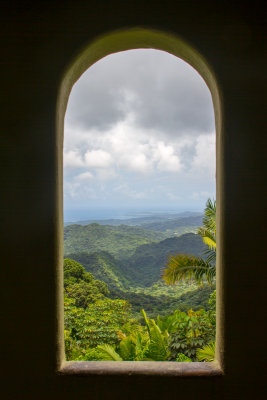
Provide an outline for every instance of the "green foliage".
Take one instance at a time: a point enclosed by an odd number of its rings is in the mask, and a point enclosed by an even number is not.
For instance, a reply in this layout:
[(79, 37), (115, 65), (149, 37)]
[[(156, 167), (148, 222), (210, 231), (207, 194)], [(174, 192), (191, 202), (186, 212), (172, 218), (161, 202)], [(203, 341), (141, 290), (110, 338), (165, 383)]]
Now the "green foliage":
[(166, 239), (157, 243), (148, 244), (139, 246), (133, 254), (123, 260), (128, 276), (134, 286), (151, 286), (161, 279), (162, 271), (163, 268), (166, 264), (170, 254), (175, 252), (190, 253), (198, 257), (207, 247), (203, 242), (200, 236), (192, 233), (188, 233), (179, 237), (175, 237)]
[(154, 222), (146, 222), (142, 224), (143, 228), (168, 234), (168, 237), (172, 236), (191, 232), (195, 232), (197, 228), (201, 223), (202, 218), (201, 214), (196, 216), (188, 216), (184, 217), (172, 218), (169, 216), (167, 220)]
[(145, 326), (136, 325), (136, 329), (132, 331), (127, 335), (122, 332), (117, 333), (120, 340), (119, 345), (99, 345), (97, 348), (98, 359), (102, 360), (127, 361), (164, 361), (168, 360), (172, 361), (185, 362), (197, 361), (203, 355), (202, 361), (210, 360), (207, 355), (207, 349), (200, 350), (202, 347), (214, 340), (215, 334), (215, 327), (213, 319), (213, 309), (206, 313), (203, 309), (197, 312), (190, 311), (186, 314), (178, 310), (173, 314), (165, 317), (158, 317), (156, 322), (152, 319), (148, 318), (144, 310), (142, 310)]
[(216, 274), (216, 266), (211, 264), (203, 259), (199, 257), (190, 256), (182, 254), (177, 254), (177, 255), (169, 257), (168, 264), (167, 268), (163, 271), (163, 278), (167, 284), (173, 284), (180, 281), (185, 280), (194, 280), (198, 284), (202, 284), (205, 277), (210, 285), (211, 285)]
[[(85, 275), (86, 272), (84, 267), (82, 265), (75, 261), (68, 258), (64, 260), (64, 281), (65, 287), (69, 283), (76, 283), (80, 281), (81, 280), (85, 280), (86, 276)], [(90, 278), (93, 279), (92, 275), (91, 274), (90, 277), (88, 275), (88, 282)]]
[(174, 286), (167, 286), (164, 282), (160, 282), (155, 286), (144, 288), (132, 288), (127, 291), (111, 290), (110, 297), (116, 299), (123, 299), (128, 301), (132, 304), (132, 309), (137, 319), (141, 309), (144, 308), (148, 316), (155, 319), (158, 314), (163, 315), (168, 315), (179, 309), (182, 311), (186, 311), (190, 309), (196, 310), (203, 309), (208, 310), (210, 307), (208, 302), (210, 295), (216, 286), (207, 286), (199, 287), (194, 283), (190, 284), (186, 283), (180, 283)]
[(169, 330), (170, 335), (169, 346), (168, 348), (170, 353), (169, 360), (176, 360), (179, 353), (181, 353), (196, 362), (197, 358), (196, 353), (198, 348), (202, 347), (208, 343), (215, 340), (215, 323), (212, 312), (205, 312), (204, 310), (196, 311), (189, 311), (185, 313), (178, 310), (174, 313), (175, 318)]
[(169, 335), (167, 331), (163, 332), (160, 329), (153, 319), (151, 319), (150, 322), (151, 326), (150, 329), (150, 339), (144, 352), (144, 356), (145, 360), (164, 361), (167, 359), (168, 353), (167, 349), (168, 347), (168, 339)]
[(108, 290), (105, 287), (101, 289), (101, 285), (97, 285), (99, 281), (94, 280), (94, 281), (89, 283), (84, 281), (80, 283), (75, 283), (67, 286), (65, 292), (67, 297), (71, 298), (75, 300), (75, 306), (85, 308), (89, 306), (89, 304), (104, 298), (104, 294), (108, 294)]
[(99, 348), (83, 348), (78, 356), (69, 358), (70, 360), (87, 361), (101, 361), (103, 357), (102, 358), (102, 353), (97, 349)]
[(121, 333), (120, 337), (122, 339), (116, 351), (114, 346), (104, 345), (99, 345), (97, 348), (99, 356), (102, 360), (125, 361), (147, 361), (151, 360), (160, 361), (165, 361), (168, 355), (167, 351), (168, 341), (168, 332), (166, 331), (162, 332), (161, 330), (154, 320), (147, 318), (145, 311), (141, 310), (145, 321), (145, 328), (139, 327), (139, 330), (127, 336)]
[[(123, 360), (194, 361), (198, 359), (209, 360), (211, 349), (203, 346), (211, 345), (215, 338), (215, 292), (207, 302), (211, 287), (198, 288), (195, 283), (191, 284), (184, 283), (172, 288), (159, 281), (162, 266), (172, 250), (195, 252), (192, 256), (183, 256), (185, 267), (190, 267), (198, 261), (203, 270), (209, 268), (209, 272), (194, 272), (192, 276), (200, 283), (206, 277), (211, 285), (214, 275), (210, 266), (211, 254), (216, 248), (216, 223), (208, 225), (213, 235), (201, 228), (199, 232), (203, 237), (204, 245), (199, 235), (189, 234), (164, 240), (157, 243), (151, 243), (158, 234), (137, 228), (123, 226), (109, 227), (92, 224), (84, 227), (70, 226), (65, 232), (67, 241), (74, 237), (73, 248), (84, 248), (86, 243), (86, 251), (73, 254), (77, 261), (66, 259), (64, 263), (65, 315), (65, 344), (67, 360), (110, 360), (119, 361)], [(206, 214), (207, 222), (216, 211), (210, 202), (210, 215)], [(137, 314), (144, 305), (149, 314), (142, 310), (143, 321)], [(199, 254), (205, 250), (207, 260), (199, 258)], [(80, 228), (84, 228), (80, 240), (76, 235)], [(113, 253), (102, 250), (101, 245)], [(195, 311), (187, 311), (193, 305)], [(162, 315), (155, 319), (156, 312)], [(189, 257), (191, 265), (185, 263)], [(198, 311), (203, 305), (208, 311), (202, 309)], [(129, 302), (133, 305), (134, 315)], [(108, 290), (107, 283), (110, 287), (111, 291)], [(188, 278), (189, 272), (184, 275)]]
[(71, 254), (70, 253), (69, 257), (73, 258), (84, 266), (86, 270), (90, 272), (95, 278), (100, 279), (106, 283), (110, 288), (123, 290), (129, 287), (129, 281), (126, 274), (124, 272), (124, 266), (119, 260), (115, 259), (112, 255), (105, 251), (89, 253), (84, 252)]
[(205, 309), (206, 311), (210, 309), (210, 306), (209, 297), (213, 292), (215, 288), (215, 285), (211, 286), (205, 285), (207, 286), (200, 287), (193, 290), (188, 291), (180, 296), (178, 298), (176, 302), (175, 303), (175, 310), (179, 309), (179, 310), (187, 312), (188, 310), (192, 309), (196, 311), (201, 309)]
[(98, 353), (89, 351), (89, 348), (95, 347), (102, 343), (115, 344), (119, 343), (118, 332), (128, 320), (130, 316), (130, 304), (123, 300), (113, 300), (106, 297), (109, 293), (105, 283), (95, 279), (92, 274), (86, 272), (84, 268), (78, 263), (69, 259), (64, 259), (64, 273), (65, 279), (64, 283), (65, 291), (64, 309), (65, 327), (65, 346), (67, 359), (98, 359)]
[[(148, 287), (156, 283), (161, 279), (162, 269), (166, 263), (170, 254), (178, 251), (184, 253), (190, 253), (198, 257), (204, 250), (209, 248), (203, 242), (200, 236), (193, 233), (166, 239), (157, 243), (151, 243), (142, 245), (138, 245), (134, 251), (129, 251), (126, 255), (121, 252), (115, 257), (107, 251), (79, 252), (69, 254), (69, 257), (82, 264), (88, 272), (92, 273), (96, 278), (105, 281), (110, 288), (123, 290), (132, 287)], [(120, 243), (114, 243), (114, 246), (120, 246)], [(129, 246), (134, 245), (130, 241)], [(103, 237), (103, 242), (106, 240)]]
[(180, 362), (192, 362), (192, 360), (188, 357), (186, 356), (182, 353), (178, 353), (175, 361)]
[[(194, 234), (188, 234), (177, 238), (172, 238), (156, 243), (139, 246), (136, 252), (123, 261), (117, 259), (107, 252), (77, 253), (70, 256), (83, 265), (87, 271), (90, 271), (91, 280), (97, 278), (104, 282), (109, 286), (110, 292), (109, 297), (116, 299), (123, 299), (130, 302), (134, 313), (139, 315), (141, 309), (144, 308), (150, 317), (154, 318), (159, 314), (165, 315), (171, 313), (178, 308), (185, 310), (191, 308), (198, 309), (207, 307), (207, 299), (199, 289), (197, 293), (191, 290), (197, 290), (197, 286), (193, 283), (181, 283), (174, 288), (165, 284), (160, 278), (162, 267), (166, 261), (170, 252), (178, 248), (182, 251), (194, 250), (195, 254), (200, 254), (205, 247), (200, 237)], [(84, 279), (84, 271), (79, 270), (75, 277), (68, 273), (65, 279), (65, 287), (74, 283), (79, 283), (81, 279)], [(83, 294), (84, 300), (81, 299), (83, 293), (80, 293), (80, 301), (76, 301), (76, 306), (80, 306), (85, 307), (91, 299), (91, 294)], [(67, 290), (70, 296), (77, 299), (78, 292), (84, 292), (85, 286), (84, 284), (84, 290), (75, 286)], [(192, 302), (186, 297), (181, 296), (190, 291), (192, 294)], [(105, 296), (109, 295), (101, 290), (100, 290)], [(143, 287), (150, 283), (152, 284), (152, 286)]]
[(64, 259), (64, 281), (65, 295), (69, 298), (74, 300), (74, 306), (79, 307), (86, 308), (89, 304), (98, 300), (102, 299), (109, 294), (109, 291), (106, 284), (104, 282), (94, 279), (93, 275), (86, 272), (84, 267), (77, 262), (73, 260), (69, 259)]
[(211, 199), (208, 199), (206, 205), (205, 211), (203, 219), (203, 226), (199, 228), (197, 232), (202, 238), (204, 243), (208, 245), (208, 249), (204, 251), (205, 256), (207, 257), (207, 261), (212, 264), (216, 262), (216, 201), (212, 202)]
[(214, 263), (216, 258), (216, 202), (209, 199), (207, 200), (203, 222), (203, 226), (198, 229), (198, 233), (202, 236), (203, 242), (209, 246), (203, 253), (206, 259), (178, 253), (174, 256), (170, 256), (167, 265), (163, 273), (163, 278), (167, 284), (173, 284), (182, 280), (193, 279), (199, 284), (203, 284), (204, 277), (211, 286), (216, 273), (216, 267)]
[(137, 227), (122, 225), (118, 226), (100, 225), (96, 223), (93, 223), (85, 226), (79, 225), (69, 225), (64, 228), (64, 251), (65, 255), (76, 253), (85, 252), (89, 253), (91, 252), (106, 251), (120, 259), (124, 257), (128, 257), (139, 245), (145, 244), (164, 239), (166, 237), (161, 233), (147, 230)]
[[(189, 361), (186, 357), (196, 360), (196, 350), (215, 339), (215, 292), (209, 302), (210, 309), (207, 313), (203, 310), (197, 312), (191, 311), (186, 314), (178, 310), (172, 314), (164, 317), (157, 316), (157, 321), (148, 317), (143, 309), (142, 314), (145, 326), (141, 325), (139, 321), (131, 315), (129, 303), (120, 299), (112, 300), (105, 297), (107, 286), (102, 282), (95, 280), (92, 275), (85, 272), (78, 263), (67, 260), (66, 265), (68, 284), (65, 285), (65, 301), (64, 305), (65, 317), (65, 348), (67, 360), (133, 360), (151, 360), (162, 361), (166, 360)], [(72, 283), (74, 278), (76, 282)]]
[(108, 361), (124, 361), (114, 349), (111, 345), (105, 344), (98, 346), (99, 356), (99, 357), (103, 357), (101, 358)]
[(212, 342), (204, 346), (200, 349), (198, 349), (196, 353), (198, 361), (213, 362), (215, 358), (215, 342)]
[(94, 303), (90, 304), (86, 309), (75, 307), (73, 299), (65, 298), (64, 308), (65, 318), (65, 328), (69, 333), (69, 347), (66, 348), (66, 355), (67, 359), (72, 359), (75, 352), (73, 353), (71, 345), (74, 341), (86, 354), (86, 349), (105, 343), (110, 344), (118, 344), (119, 342), (118, 332), (122, 330), (123, 325), (126, 323), (130, 316), (130, 307), (128, 303), (122, 300), (113, 300), (105, 298), (104, 300), (98, 300)]

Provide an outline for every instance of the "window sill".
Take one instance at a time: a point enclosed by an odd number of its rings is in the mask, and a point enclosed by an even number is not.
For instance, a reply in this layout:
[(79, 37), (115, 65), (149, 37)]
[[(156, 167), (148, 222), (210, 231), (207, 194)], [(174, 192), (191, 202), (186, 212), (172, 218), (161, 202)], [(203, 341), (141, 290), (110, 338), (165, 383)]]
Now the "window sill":
[(107, 361), (70, 361), (68, 362), (64, 362), (58, 372), (61, 375), (73, 375), (77, 376), (98, 375), (114, 375), (123, 376), (121, 375), (129, 376), (133, 375), (160, 376), (202, 376), (220, 376), (224, 373), (217, 362), (204, 363), (200, 362), (167, 362), (145, 361), (125, 361), (121, 362)]

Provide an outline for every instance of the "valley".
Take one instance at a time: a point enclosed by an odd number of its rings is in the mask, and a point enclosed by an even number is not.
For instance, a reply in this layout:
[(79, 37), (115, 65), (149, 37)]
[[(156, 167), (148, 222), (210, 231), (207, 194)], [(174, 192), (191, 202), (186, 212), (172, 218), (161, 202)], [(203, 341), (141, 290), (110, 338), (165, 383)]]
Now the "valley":
[(179, 253), (200, 256), (206, 248), (200, 236), (194, 233), (201, 224), (202, 216), (188, 213), (177, 216), (166, 214), (133, 218), (121, 220), (112, 219), (95, 221), (88, 224), (67, 224), (64, 229), (64, 256), (78, 262), (97, 279), (106, 283), (110, 291), (110, 298), (128, 300), (134, 313), (139, 315), (141, 309), (145, 309), (150, 317), (156, 317), (158, 313), (165, 315), (177, 309), (186, 311), (191, 308), (197, 310), (201, 308), (207, 309), (209, 296), (215, 287), (205, 286), (201, 289), (194, 283), (180, 283), (174, 286), (167, 286), (161, 278), (163, 269), (170, 255)]

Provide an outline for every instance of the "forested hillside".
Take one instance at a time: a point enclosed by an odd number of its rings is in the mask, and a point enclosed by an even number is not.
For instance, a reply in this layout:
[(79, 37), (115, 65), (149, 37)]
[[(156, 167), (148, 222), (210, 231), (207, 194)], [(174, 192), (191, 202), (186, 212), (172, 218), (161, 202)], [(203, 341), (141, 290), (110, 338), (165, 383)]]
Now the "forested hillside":
[[(70, 225), (65, 227), (64, 235), (65, 247), (64, 275), (65, 309), (65, 338), (66, 356), (68, 360), (157, 360), (182, 361), (211, 360), (214, 353), (215, 325), (215, 285), (199, 287), (196, 283), (181, 282), (173, 286), (168, 286), (162, 279), (162, 271), (171, 255), (188, 254), (200, 257), (207, 248), (199, 234), (189, 233), (178, 236), (174, 229), (190, 230), (201, 222), (199, 216), (186, 215), (177, 219), (159, 218), (143, 221), (146, 229), (137, 226), (117, 225), (102, 225), (95, 223), (87, 225)], [(172, 231), (171, 237), (165, 237)]]
[[(134, 287), (138, 286), (145, 287), (151, 286), (156, 282), (161, 279), (161, 274), (169, 256), (176, 253), (189, 254), (199, 256), (206, 247), (203, 243), (200, 236), (195, 234), (186, 234), (179, 237), (169, 238), (159, 242), (139, 245), (135, 242), (132, 242), (132, 237), (125, 235), (121, 241), (118, 235), (108, 228), (101, 226), (96, 226), (95, 246), (91, 243), (85, 246), (91, 239), (95, 227), (93, 223), (93, 227), (84, 227), (82, 238), (77, 237), (79, 230), (75, 225), (75, 230), (70, 230), (71, 226), (65, 228), (66, 232), (66, 239), (65, 252), (66, 256), (79, 262), (85, 266), (86, 270), (113, 287), (126, 288), (130, 286)], [(112, 243), (112, 253), (108, 251), (99, 251), (101, 236), (102, 233), (108, 233), (103, 238), (101, 246), (104, 247), (103, 243), (107, 243), (107, 247)], [(79, 251), (68, 252), (68, 248), (83, 248), (83, 250)], [(123, 245), (127, 248), (132, 248), (128, 252), (120, 250)]]
[(139, 217), (121, 220), (119, 219), (99, 220), (95, 221), (82, 221), (75, 224), (65, 223), (65, 226), (75, 226), (79, 225), (82, 226), (91, 225), (94, 223), (104, 226), (129, 226), (138, 228), (157, 232), (162, 234), (161, 239), (167, 238), (173, 236), (179, 236), (186, 233), (192, 233), (196, 232), (197, 227), (201, 225), (203, 215), (195, 213), (183, 213), (176, 215), (163, 214), (161, 215), (154, 215), (143, 217)]
[(64, 259), (64, 315), (65, 351), (67, 360), (84, 360), (143, 361), (155, 360), (160, 361), (188, 361), (205, 360), (206, 350), (200, 348), (206, 345), (214, 347), (213, 343), (215, 338), (215, 300), (214, 293), (210, 298), (208, 306), (209, 311), (205, 312), (204, 310), (183, 312), (180, 308), (157, 316), (156, 321), (148, 317), (146, 312), (142, 309), (138, 316), (132, 312), (132, 306), (130, 302), (120, 298), (112, 299), (107, 286), (104, 282), (97, 280), (78, 263), (70, 259)]
[[(86, 226), (72, 225), (65, 227), (65, 257), (75, 260), (84, 266), (87, 272), (91, 273), (96, 278), (106, 283), (110, 291), (110, 298), (128, 300), (131, 304), (135, 315), (139, 313), (142, 308), (146, 309), (148, 315), (155, 316), (159, 313), (164, 316), (176, 309), (186, 310), (192, 307), (196, 309), (207, 308), (209, 295), (211, 292), (211, 288), (199, 289), (195, 284), (184, 283), (172, 287), (168, 286), (161, 280), (162, 270), (166, 264), (169, 255), (178, 253), (189, 254), (199, 256), (206, 247), (203, 243), (200, 236), (192, 233), (182, 235), (161, 240), (161, 233), (124, 225), (112, 226), (100, 225), (94, 223)], [(181, 223), (188, 219), (200, 217), (183, 217)]]
[(125, 266), (125, 271), (132, 277), (131, 279), (135, 286), (150, 286), (161, 279), (162, 270), (166, 264), (168, 257), (172, 254), (180, 253), (183, 254), (191, 254), (197, 256), (201, 254), (203, 250), (207, 248), (204, 244), (200, 236), (195, 234), (190, 233), (181, 236), (166, 239), (157, 243), (148, 244), (137, 247), (133, 255), (123, 258), (122, 260)]
[(151, 222), (146, 222), (142, 224), (142, 228), (155, 231), (164, 232), (168, 230), (173, 230), (177, 229), (181, 227), (188, 227), (186, 228), (196, 227), (196, 228), (200, 226), (202, 222), (202, 215), (198, 215), (200, 216), (191, 216), (175, 218), (171, 218), (167, 220), (163, 221)]
[[(142, 227), (146, 224), (158, 223), (162, 223), (167, 224), (170, 222), (179, 220), (184, 219), (183, 223), (184, 222), (189, 222), (189, 224), (186, 224), (187, 226), (192, 225), (194, 226), (196, 221), (194, 218), (198, 219), (203, 217), (203, 214), (198, 212), (192, 212), (170, 213), (164, 212), (156, 214), (149, 212), (144, 215), (140, 216), (139, 212), (137, 216), (128, 218), (124, 215), (123, 219), (116, 218), (106, 219), (97, 219), (85, 220), (73, 222), (69, 222), (65, 221), (64, 226), (75, 225), (88, 225), (93, 223), (97, 223), (101, 225), (111, 225), (113, 226), (124, 225)], [(186, 221), (185, 218), (193, 218), (190, 223), (190, 219)]]
[(132, 283), (130, 279), (125, 271), (125, 265), (119, 260), (114, 257), (106, 251), (90, 252), (89, 254), (88, 252), (70, 253), (67, 257), (76, 261), (82, 264), (88, 272), (92, 273), (97, 279), (100, 279), (107, 283), (110, 288), (117, 289), (128, 289)]
[(64, 228), (64, 255), (81, 252), (86, 252), (107, 251), (112, 255), (121, 258), (129, 256), (129, 254), (133, 253), (137, 246), (154, 242), (164, 239), (165, 237), (162, 233), (146, 230), (141, 228), (124, 225), (117, 226), (101, 225), (94, 223), (85, 226), (77, 225), (70, 225)]

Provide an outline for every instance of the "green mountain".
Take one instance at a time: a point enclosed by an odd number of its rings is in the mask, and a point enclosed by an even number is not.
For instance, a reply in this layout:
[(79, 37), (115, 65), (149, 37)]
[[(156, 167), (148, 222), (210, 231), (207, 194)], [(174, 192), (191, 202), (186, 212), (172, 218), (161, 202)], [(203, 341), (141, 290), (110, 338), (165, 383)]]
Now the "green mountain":
[(187, 217), (194, 217), (203, 218), (202, 214), (198, 212), (193, 212), (187, 211), (189, 212), (172, 213), (166, 212), (156, 213), (156, 214), (148, 212), (141, 216), (132, 217), (121, 219), (99, 219), (85, 220), (73, 222), (69, 222), (65, 221), (63, 226), (74, 225), (72, 224), (81, 225), (88, 225), (93, 223), (97, 223), (101, 225), (113, 225), (117, 226), (120, 225), (137, 226), (142, 227), (143, 225), (148, 223), (170, 222), (174, 220), (183, 219)]
[(146, 230), (141, 228), (124, 225), (117, 226), (101, 225), (94, 223), (85, 226), (77, 225), (69, 225), (64, 228), (64, 254), (67, 255), (74, 253), (85, 252), (108, 251), (111, 255), (116, 256), (120, 259), (128, 256), (133, 253), (138, 246), (158, 241), (165, 238), (163, 233)]
[(170, 254), (184, 253), (199, 256), (206, 247), (199, 235), (190, 233), (177, 237), (173, 237), (161, 240), (163, 234), (136, 227), (122, 225), (118, 226), (105, 226), (94, 223), (86, 226), (72, 225), (65, 227), (65, 257), (75, 260), (84, 266), (87, 272), (91, 273), (96, 278), (106, 283), (110, 291), (110, 296), (114, 299), (122, 299), (127, 300), (132, 304), (133, 310), (137, 315), (143, 307), (151, 316), (167, 314), (178, 308), (185, 310), (191, 308), (198, 309), (202, 307), (207, 307), (207, 301), (212, 289), (206, 287), (205, 290), (199, 289), (195, 284), (183, 283), (173, 287), (166, 285), (161, 279), (162, 271)]
[(86, 271), (94, 275), (95, 278), (103, 281), (107, 284), (109, 288), (118, 289), (124, 290), (129, 288), (131, 282), (127, 278), (127, 274), (124, 273), (124, 264), (115, 258), (107, 252), (103, 251), (88, 253), (84, 252), (78, 253), (73, 253), (68, 255), (68, 258), (72, 259), (82, 264)]
[(215, 285), (211, 287), (210, 286), (198, 287), (185, 284), (184, 287), (175, 286), (173, 289), (175, 294), (168, 295), (169, 287), (163, 284), (163, 291), (157, 295), (153, 295), (153, 290), (149, 293), (150, 288), (146, 288), (146, 292), (140, 292), (138, 287), (127, 291), (116, 290), (110, 289), (110, 297), (117, 299), (123, 299), (128, 301), (132, 306), (133, 311), (138, 315), (141, 309), (145, 309), (148, 315), (152, 318), (156, 318), (158, 314), (163, 315), (167, 315), (178, 309), (182, 311), (186, 311), (190, 309), (198, 310), (202, 308), (209, 309), (209, 297), (215, 288)]
[(175, 218), (170, 218), (163, 221), (160, 221), (148, 223), (146, 222), (141, 225), (142, 228), (150, 230), (164, 233), (168, 237), (176, 235), (177, 236), (181, 235), (185, 233), (195, 232), (200, 225), (201, 227), (203, 215), (198, 215), (196, 216), (191, 216)]
[(208, 247), (204, 245), (200, 236), (192, 233), (188, 233), (178, 237), (169, 238), (159, 242), (140, 246), (136, 249), (133, 255), (122, 260), (125, 266), (125, 271), (132, 282), (134, 286), (149, 286), (161, 279), (162, 270), (166, 264), (168, 257), (172, 254), (182, 253), (185, 254), (191, 254), (195, 256), (200, 256), (203, 250), (204, 250)]
[(73, 259), (81, 264), (98, 279), (100, 279), (107, 283), (110, 287), (124, 289), (131, 287), (150, 287), (161, 279), (162, 270), (166, 264), (169, 255), (179, 253), (190, 254), (199, 256), (206, 247), (203, 243), (200, 236), (191, 233), (177, 237), (169, 238), (159, 242), (141, 245), (127, 254), (118, 251), (122, 245), (121, 243), (112, 243), (114, 253), (119, 255), (115, 257), (107, 251), (79, 252), (68, 253), (67, 257)]

